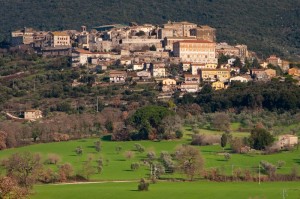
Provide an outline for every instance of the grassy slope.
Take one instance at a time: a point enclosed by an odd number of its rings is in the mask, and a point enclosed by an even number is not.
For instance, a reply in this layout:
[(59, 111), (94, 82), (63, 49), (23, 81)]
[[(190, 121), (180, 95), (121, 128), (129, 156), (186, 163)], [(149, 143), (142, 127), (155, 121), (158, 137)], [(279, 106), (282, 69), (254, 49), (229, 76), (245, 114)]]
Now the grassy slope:
[(164, 23), (168, 20), (186, 20), (202, 24), (208, 24), (218, 28), (218, 41), (227, 41), (235, 43), (245, 43), (249, 45), (250, 49), (260, 52), (288, 54), (299, 54), (300, 40), (299, 33), (300, 1), (290, 0), (281, 1), (279, 0), (268, 1), (252, 0), (242, 0), (238, 1), (232, 0), (188, 0), (184, 1), (176, 0), (169, 0), (161, 1), (155, 0), (147, 2), (139, 0), (125, 0), (121, 1), (115, 0), (86, 0), (84, 3), (79, 0), (49, 0), (41, 1), (29, 0), (25, 1), (17, 0), (1, 1), (0, 13), (4, 13), (0, 17), (0, 32), (6, 34), (10, 31), (24, 26), (42, 29), (61, 29), (66, 28), (73, 29), (77, 29), (84, 24), (90, 27), (110, 23), (127, 23), (131, 21), (136, 21), (140, 23), (155, 23), (159, 24)]
[(163, 198), (168, 198), (181, 199), (185, 198), (190, 199), (196, 199), (200, 198), (211, 199), (221, 198), (226, 199), (239, 198), (237, 199), (245, 198), (243, 199), (254, 198), (276, 199), (282, 198), (283, 189), (286, 190), (288, 198), (299, 198), (300, 194), (300, 182), (286, 183), (279, 182), (273, 183), (263, 183), (259, 186), (258, 183), (222, 183), (206, 182), (164, 183), (166, 182), (155, 184), (151, 184), (149, 192), (137, 192), (137, 183), (115, 183), (97, 184), (75, 185), (50, 185), (36, 186), (35, 189), (36, 193), (32, 197), (32, 199), (50, 199), (54, 198), (58, 199), (73, 198), (71, 199), (93, 198), (114, 199), (116, 198), (121, 199), (144, 198), (142, 199)]
[[(90, 177), (93, 180), (121, 180), (138, 179), (146, 176), (150, 173), (147, 167), (143, 166), (137, 171), (134, 172), (130, 170), (130, 164), (134, 162), (138, 162), (145, 158), (146, 158), (146, 152), (142, 154), (135, 152), (135, 157), (130, 160), (126, 160), (123, 154), (125, 151), (134, 149), (134, 143), (141, 143), (146, 149), (146, 151), (155, 151), (158, 156), (161, 151), (167, 151), (172, 152), (179, 145), (183, 143), (188, 143), (186, 140), (153, 142), (149, 141), (134, 142), (117, 142), (103, 141), (103, 149), (100, 153), (96, 153), (93, 143), (98, 139), (84, 139), (86, 140), (81, 140), (57, 143), (39, 144), (29, 146), (15, 149), (11, 149), (0, 152), (0, 159), (2, 159), (13, 153), (25, 151), (38, 152), (42, 154), (44, 158), (50, 153), (54, 153), (59, 154), (62, 158), (61, 163), (68, 162), (74, 166), (76, 171), (80, 171), (82, 163), (86, 160), (88, 155), (92, 155), (96, 159), (101, 156), (110, 162), (105, 162), (102, 174), (96, 174)], [(298, 165), (300, 162), (299, 153), (298, 151), (290, 152), (282, 152), (277, 154), (271, 155), (243, 154), (233, 154), (229, 161), (224, 161), (223, 155), (219, 155), (218, 152), (222, 152), (221, 146), (204, 146), (199, 147), (205, 159), (205, 168), (218, 167), (223, 169), (226, 173), (231, 174), (232, 164), (234, 168), (239, 168), (248, 169), (256, 173), (258, 164), (261, 160), (265, 160), (275, 164), (278, 160), (282, 160), (286, 162), (285, 167), (278, 170), (279, 173), (289, 173), (294, 164)], [(82, 156), (77, 156), (74, 151), (77, 146), (81, 146), (83, 148), (84, 152)], [(122, 150), (118, 155), (115, 151), (116, 146), (122, 146)], [(178, 174), (172, 177), (185, 177)], [(53, 168), (57, 168), (54, 165)]]

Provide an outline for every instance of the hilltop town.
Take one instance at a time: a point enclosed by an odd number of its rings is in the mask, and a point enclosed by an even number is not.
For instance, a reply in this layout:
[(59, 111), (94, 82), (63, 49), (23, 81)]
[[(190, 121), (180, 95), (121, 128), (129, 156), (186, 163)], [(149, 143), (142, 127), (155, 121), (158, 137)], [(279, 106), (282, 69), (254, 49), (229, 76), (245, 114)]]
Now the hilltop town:
[[(38, 54), (44, 56), (70, 56), (72, 68), (85, 67), (92, 74), (96, 74), (98, 78), (92, 82), (92, 86), (99, 86), (109, 84), (120, 84), (130, 81), (143, 84), (155, 82), (159, 87), (161, 98), (168, 98), (176, 91), (194, 93), (200, 91), (203, 85), (209, 83), (215, 89), (226, 89), (232, 82), (269, 81), (273, 78), (278, 78), (284, 82), (283, 74), (289, 74), (297, 81), (299, 81), (300, 72), (298, 68), (290, 68), (290, 63), (274, 55), (266, 59), (259, 59), (257, 55), (249, 50), (246, 45), (230, 45), (224, 42), (217, 43), (217, 31), (214, 27), (187, 22), (168, 22), (160, 26), (149, 24), (139, 25), (133, 22), (128, 25), (116, 24), (93, 27), (89, 32), (85, 26), (81, 26), (81, 31), (69, 30), (51, 32), (35, 30), (28, 28), (12, 32), (11, 46), (30, 47)], [(84, 83), (74, 80), (72, 86), (77, 86)]]
[[(129, 23), (129, 25), (117, 24), (106, 25), (88, 28), (82, 25), (81, 30), (44, 31), (25, 28), (11, 32), (10, 43), (4, 48), (0, 48), (0, 146), (1, 172), (7, 176), (0, 177), (0, 189), (7, 188), (6, 195), (16, 194), (16, 198), (25, 198), (29, 195), (38, 198), (44, 197), (40, 189), (46, 189), (45, 195), (61, 193), (62, 198), (72, 198), (63, 187), (60, 193), (44, 185), (35, 187), (35, 183), (87, 183), (78, 186), (79, 198), (86, 198), (87, 190), (81, 191), (83, 185), (92, 187), (91, 182), (98, 186), (90, 192), (93, 198), (99, 187), (118, 183), (106, 192), (117, 194), (114, 198), (119, 198), (119, 188), (128, 186), (124, 192), (124, 196), (130, 195), (128, 191), (136, 197), (136, 193), (130, 187), (140, 178), (137, 191), (147, 191), (150, 184), (154, 191), (160, 186), (165, 187), (181, 185), (182, 181), (196, 181), (194, 190), (187, 193), (198, 197), (200, 187), (212, 182), (224, 182), (224, 192), (231, 192), (227, 197), (234, 198), (236, 193), (232, 188), (233, 184), (252, 185), (252, 189), (243, 188), (237, 197), (245, 195), (244, 189), (249, 197), (270, 196), (282, 188), (276, 186), (265, 193), (258, 193), (256, 185), (270, 181), (268, 186), (275, 185), (277, 181), (299, 181), (297, 151), (299, 147), (298, 137), (300, 133), (300, 64), (275, 55), (260, 55), (250, 49), (244, 44), (230, 44), (218, 41), (218, 30), (212, 27), (183, 21), (177, 22), (170, 21), (161, 25)], [(36, 195), (31, 193), (32, 188), (38, 191)], [(175, 198), (184, 198), (188, 195), (179, 196)], [(172, 188), (170, 192), (174, 192), (178, 188)], [(217, 198), (224, 197), (222, 192)], [(215, 186), (209, 190), (215, 192)], [(192, 185), (185, 182), (186, 186)]]

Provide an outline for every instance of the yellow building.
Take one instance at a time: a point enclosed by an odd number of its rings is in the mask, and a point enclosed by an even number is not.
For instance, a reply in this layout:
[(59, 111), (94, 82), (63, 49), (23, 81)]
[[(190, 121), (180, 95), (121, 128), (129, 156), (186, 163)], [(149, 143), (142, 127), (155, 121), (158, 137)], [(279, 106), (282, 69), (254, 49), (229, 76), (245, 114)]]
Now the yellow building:
[(227, 82), (229, 80), (230, 76), (230, 69), (200, 69), (200, 76), (202, 81), (209, 81), (213, 82), (218, 80), (223, 82)]
[(165, 78), (162, 82), (163, 85), (168, 85), (166, 86), (172, 85), (176, 85), (176, 80), (168, 78), (166, 80)]
[(276, 77), (276, 70), (272, 69), (266, 69), (265, 72), (267, 74), (268, 78), (271, 78), (269, 79)]
[(53, 47), (71, 47), (71, 44), (70, 37), (67, 33), (63, 31), (59, 32), (58, 31), (56, 32), (52, 32), (51, 34), (52, 38), (51, 39), (51, 43)]
[(288, 74), (294, 76), (300, 76), (300, 69), (296, 68), (292, 68), (288, 70)]
[(218, 81), (212, 83), (212, 88), (216, 90), (224, 89), (225, 87), (224, 82)]
[(175, 42), (173, 45), (173, 52), (175, 57), (180, 57), (181, 61), (184, 62), (202, 63), (204, 64), (209, 63), (213, 63), (217, 64), (218, 63), (218, 59), (216, 57), (216, 50), (215, 52), (216, 47), (216, 43), (204, 40), (185, 40), (183, 41)]

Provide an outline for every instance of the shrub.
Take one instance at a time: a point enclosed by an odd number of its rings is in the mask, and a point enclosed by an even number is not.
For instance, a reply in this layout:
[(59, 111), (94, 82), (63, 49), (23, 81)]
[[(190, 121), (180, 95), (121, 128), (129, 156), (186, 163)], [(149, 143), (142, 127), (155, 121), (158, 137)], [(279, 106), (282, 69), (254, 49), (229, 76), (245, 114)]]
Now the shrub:
[(231, 155), (228, 153), (224, 153), (224, 157), (227, 162), (229, 159), (231, 159)]
[(124, 156), (126, 159), (132, 159), (134, 156), (134, 152), (130, 151), (125, 151)]
[(220, 143), (220, 136), (218, 135), (203, 135), (195, 134), (197, 135), (193, 135), (192, 138), (191, 144), (194, 145), (198, 145), (202, 146), (207, 145), (211, 145)]
[(135, 171), (139, 169), (140, 168), (140, 164), (138, 163), (132, 163), (131, 166), (131, 170)]
[(71, 178), (72, 175), (74, 170), (73, 169), (72, 165), (68, 163), (64, 164), (59, 167), (59, 178), (61, 182), (64, 182)]
[(77, 155), (82, 155), (83, 153), (83, 149), (79, 146), (77, 147), (76, 147), (75, 151)]
[(59, 155), (55, 154), (48, 154), (48, 157), (46, 161), (46, 164), (52, 164), (56, 165), (57, 163), (61, 161), (61, 157)]
[(276, 166), (266, 161), (260, 161), (260, 164), (266, 173), (267, 174), (271, 177), (272, 176), (274, 176), (277, 168), (276, 167)]
[(138, 186), (138, 190), (141, 191), (148, 191), (149, 189), (149, 183), (146, 182), (144, 178), (141, 178), (141, 179)]
[(146, 150), (145, 149), (141, 144), (137, 143), (134, 145), (134, 146), (136, 150), (137, 151), (141, 153), (142, 153)]
[(277, 162), (277, 168), (281, 168), (282, 167), (286, 164), (285, 161), (279, 160)]
[(233, 152), (237, 153), (241, 153), (242, 148), (244, 144), (243, 145), (243, 140), (240, 138), (234, 138), (233, 140), (232, 138), (230, 145)]
[(179, 139), (183, 137), (183, 135), (182, 131), (178, 130), (175, 132), (175, 135), (178, 140)]
[(156, 157), (156, 155), (154, 151), (149, 151), (147, 154), (147, 158), (149, 161), (153, 161)]
[(162, 151), (160, 155), (160, 160), (162, 163), (164, 167), (166, 172), (169, 173), (173, 173), (175, 169), (175, 164), (172, 159), (171, 155), (167, 152), (166, 151)]

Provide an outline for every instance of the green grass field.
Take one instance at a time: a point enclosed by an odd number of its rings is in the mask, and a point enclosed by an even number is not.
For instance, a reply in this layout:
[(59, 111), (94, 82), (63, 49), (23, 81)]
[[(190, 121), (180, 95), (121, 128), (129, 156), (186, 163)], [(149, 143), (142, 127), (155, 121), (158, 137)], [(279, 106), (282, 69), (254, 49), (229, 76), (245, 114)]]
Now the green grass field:
[[(0, 151), (0, 160), (5, 158), (14, 153), (28, 151), (36, 153), (40, 153), (45, 160), (50, 153), (58, 154), (61, 158), (59, 164), (48, 166), (56, 170), (61, 163), (71, 163), (76, 172), (80, 172), (83, 164), (90, 155), (95, 160), (101, 157), (105, 160), (102, 174), (95, 174), (91, 176), (90, 180), (95, 181), (102, 181), (103, 183), (87, 184), (65, 185), (36, 185), (34, 189), (34, 193), (30, 198), (37, 199), (60, 198), (65, 199), (70, 198), (74, 199), (85, 198), (95, 198), (99, 197), (112, 199), (117, 198), (141, 198), (145, 199), (150, 198), (186, 198), (190, 199), (197, 198), (269, 198), (282, 198), (282, 193), (285, 189), (288, 195), (286, 198), (300, 198), (300, 182), (281, 182), (263, 183), (259, 185), (256, 183), (241, 182), (231, 183), (221, 183), (209, 182), (201, 180), (196, 182), (160, 182), (157, 184), (151, 184), (149, 192), (139, 192), (137, 191), (137, 180), (141, 178), (147, 178), (150, 172), (148, 166), (143, 166), (135, 172), (130, 169), (131, 162), (142, 162), (146, 157), (147, 151), (155, 151), (158, 157), (161, 151), (167, 151), (171, 153), (181, 144), (187, 144), (190, 142), (192, 133), (188, 126), (184, 130), (184, 135), (181, 140), (163, 141), (139, 141), (115, 142), (102, 140), (102, 148), (101, 152), (96, 152), (94, 144), (100, 138), (76, 140), (65, 142), (38, 144), (12, 149)], [(260, 160), (265, 160), (274, 164), (280, 160), (286, 163), (283, 168), (277, 170), (278, 173), (289, 173), (294, 165), (299, 166), (300, 162), (300, 156), (299, 151), (284, 151), (280, 153), (270, 155), (252, 154), (232, 154), (230, 160), (226, 161), (223, 155), (223, 149), (218, 145), (211, 146), (196, 146), (201, 152), (205, 160), (205, 168), (218, 167), (230, 176), (232, 169), (247, 169), (256, 174)], [(144, 153), (140, 153), (134, 150), (134, 143), (142, 144), (146, 149)], [(161, 179), (170, 178), (185, 178), (184, 175), (176, 173), (172, 175), (163, 175)], [(209, 134), (221, 134), (221, 132), (201, 128), (200, 133)], [(75, 149), (78, 145), (83, 148), (83, 155), (79, 156), (75, 154)], [(125, 158), (124, 153), (127, 151), (133, 151), (135, 155), (129, 160)], [(247, 136), (248, 133), (235, 131), (234, 136), (241, 137)], [(113, 182), (104, 183), (105, 181), (118, 181), (116, 180), (131, 181), (136, 181), (136, 182), (125, 182), (121, 183)], [(115, 149), (118, 145), (123, 148), (118, 154)], [(236, 123), (232, 129), (239, 128)], [(229, 147), (224, 150), (230, 152)], [(95, 167), (97, 162), (93, 161)]]
[[(103, 148), (101, 152), (98, 154), (94, 148), (94, 142), (100, 139), (84, 139), (80, 140), (55, 143), (39, 144), (13, 149), (4, 150), (0, 152), (0, 160), (14, 153), (24, 151), (39, 152), (45, 159), (49, 153), (59, 154), (61, 158), (61, 163), (71, 163), (74, 167), (76, 172), (79, 172), (82, 167), (83, 162), (86, 161), (88, 156), (92, 156), (95, 161), (100, 157), (104, 157), (104, 163), (103, 172), (100, 174), (95, 174), (91, 176), (91, 180), (127, 180), (138, 179), (142, 177), (146, 177), (149, 172), (149, 168), (143, 165), (138, 171), (131, 171), (130, 167), (131, 163), (140, 161), (146, 158), (147, 151), (155, 151), (158, 157), (161, 151), (173, 152), (177, 146), (184, 143), (189, 143), (185, 140), (155, 142), (151, 141), (141, 141), (137, 142), (133, 141), (125, 142), (120, 142), (102, 141)], [(204, 146), (198, 147), (205, 159), (205, 168), (217, 167), (221, 168), (229, 175), (234, 168), (248, 169), (256, 173), (258, 165), (261, 160), (265, 160), (275, 164), (280, 160), (287, 162), (284, 167), (278, 170), (278, 173), (288, 173), (294, 165), (299, 165), (300, 161), (300, 156), (298, 151), (286, 151), (279, 153), (270, 155), (250, 154), (232, 154), (230, 161), (225, 161), (224, 156), (218, 153), (223, 152), (221, 147), (217, 145), (213, 146)], [(139, 143), (146, 148), (146, 152), (140, 153), (134, 150), (134, 143)], [(129, 160), (124, 157), (124, 152), (130, 150), (134, 151), (135, 157)], [(81, 156), (76, 155), (74, 151), (77, 146), (81, 146), (83, 149), (83, 155)], [(122, 150), (119, 154), (115, 150), (116, 146), (122, 146)], [(181, 175), (176, 175), (172, 177), (185, 177)], [(50, 166), (53, 168), (57, 168), (57, 166)], [(162, 176), (166, 178), (171, 176)], [(94, 165), (96, 166), (96, 162), (94, 161)], [(229, 150), (228, 148), (224, 150)]]
[(201, 181), (202, 182), (159, 182), (156, 184), (150, 184), (149, 191), (147, 192), (141, 192), (137, 191), (138, 182), (122, 183), (85, 184), (69, 185), (47, 185), (35, 186), (34, 190), (35, 192), (31, 198), (34, 199), (65, 199), (69, 198), (76, 199), (84, 199), (82, 198), (90, 199), (94, 198), (109, 199), (131, 199), (136, 198), (151, 199), (155, 198), (159, 199), (161, 198), (184, 199), (197, 199), (201, 198), (210, 199), (270, 199), (279, 199), (283, 198), (283, 192), (285, 192), (285, 199), (296, 199), (300, 198), (300, 182), (283, 182), (261, 183), (259, 186), (258, 183), (241, 183), (237, 182), (233, 183), (221, 183)]

